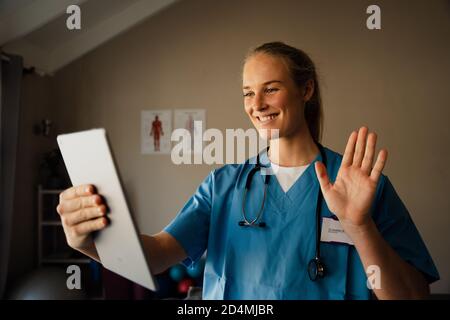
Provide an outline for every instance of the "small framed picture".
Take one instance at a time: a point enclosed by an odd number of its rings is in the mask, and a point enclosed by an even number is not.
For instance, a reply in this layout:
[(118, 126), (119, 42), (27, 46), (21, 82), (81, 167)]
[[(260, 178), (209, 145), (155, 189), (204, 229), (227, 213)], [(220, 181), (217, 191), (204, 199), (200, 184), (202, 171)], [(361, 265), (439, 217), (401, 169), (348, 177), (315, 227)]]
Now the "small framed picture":
[[(183, 140), (186, 143), (185, 150), (189, 150), (191, 154), (196, 150), (201, 153), (203, 145), (203, 133), (206, 128), (206, 109), (176, 109), (174, 112), (174, 129), (185, 129), (186, 135)], [(197, 149), (193, 147), (197, 145)]]
[(172, 110), (143, 110), (141, 113), (141, 154), (171, 154), (171, 139), (172, 127), (171, 123), (172, 117)]

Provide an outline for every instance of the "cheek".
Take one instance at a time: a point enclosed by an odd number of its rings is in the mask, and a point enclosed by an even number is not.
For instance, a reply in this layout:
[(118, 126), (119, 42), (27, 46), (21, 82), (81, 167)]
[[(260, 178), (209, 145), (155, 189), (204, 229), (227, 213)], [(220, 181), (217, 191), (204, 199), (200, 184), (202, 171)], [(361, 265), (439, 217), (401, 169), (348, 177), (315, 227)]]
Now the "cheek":
[(244, 110), (248, 116), (251, 116), (252, 110), (249, 103), (244, 101)]
[(287, 96), (287, 95), (279, 98), (277, 102), (278, 107), (284, 111), (282, 112), (288, 113), (292, 116), (295, 116), (301, 113), (302, 109), (300, 104), (298, 98), (294, 96)]
[(281, 94), (277, 95), (274, 95), (267, 99), (267, 104), (273, 107), (283, 110), (287, 108), (291, 101), (287, 95), (285, 94)]

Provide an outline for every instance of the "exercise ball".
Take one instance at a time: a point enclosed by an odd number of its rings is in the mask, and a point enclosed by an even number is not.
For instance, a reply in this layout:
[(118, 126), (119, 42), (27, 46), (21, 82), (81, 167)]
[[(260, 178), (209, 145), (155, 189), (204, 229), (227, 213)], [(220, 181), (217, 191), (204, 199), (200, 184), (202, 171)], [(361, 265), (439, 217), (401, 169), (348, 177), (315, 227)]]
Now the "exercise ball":
[(186, 269), (183, 265), (179, 264), (172, 266), (169, 273), (171, 278), (176, 282), (178, 282), (182, 280), (185, 277)]
[(7, 296), (8, 299), (15, 300), (78, 300), (87, 299), (88, 296), (83, 288), (83, 282), (81, 282), (81, 289), (68, 289), (67, 284), (67, 280), (70, 275), (66, 273), (66, 268), (58, 267), (45, 266), (35, 270), (23, 276), (15, 283)]
[(190, 277), (195, 278), (200, 278), (203, 274), (204, 269), (205, 265), (205, 259), (201, 259), (191, 267), (187, 268), (187, 272)]
[(195, 284), (194, 280), (192, 279), (183, 279), (178, 285), (178, 292), (182, 294), (187, 294), (189, 290), (189, 288), (194, 286)]

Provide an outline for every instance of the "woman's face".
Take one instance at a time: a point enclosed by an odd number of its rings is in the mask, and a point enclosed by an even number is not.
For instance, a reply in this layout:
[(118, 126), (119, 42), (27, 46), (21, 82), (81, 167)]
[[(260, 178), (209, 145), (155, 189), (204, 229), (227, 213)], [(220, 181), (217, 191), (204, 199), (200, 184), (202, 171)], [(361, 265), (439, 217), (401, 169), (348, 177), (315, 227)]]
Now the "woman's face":
[[(281, 58), (261, 53), (257, 53), (249, 58), (244, 65), (243, 74), (243, 89), (245, 110), (253, 124), (263, 138), (268, 138), (267, 132), (271, 129), (279, 129), (279, 138), (292, 136), (297, 133), (305, 121), (303, 113), (304, 109), (304, 102), (303, 91), (294, 83), (287, 66)], [(273, 131), (271, 135), (273, 138)]]

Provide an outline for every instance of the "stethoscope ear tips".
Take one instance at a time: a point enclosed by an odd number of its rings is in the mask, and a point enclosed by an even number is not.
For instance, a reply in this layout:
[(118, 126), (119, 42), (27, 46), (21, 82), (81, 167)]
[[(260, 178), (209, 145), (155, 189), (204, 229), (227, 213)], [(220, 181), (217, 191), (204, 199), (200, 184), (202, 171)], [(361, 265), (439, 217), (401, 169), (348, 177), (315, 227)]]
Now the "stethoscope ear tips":
[(266, 223), (264, 222), (260, 222), (258, 225), (259, 227), (264, 228), (266, 227)]
[(247, 226), (247, 225), (245, 221), (239, 221), (238, 225), (239, 223), (239, 226)]

